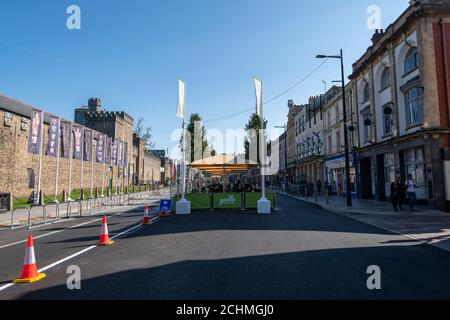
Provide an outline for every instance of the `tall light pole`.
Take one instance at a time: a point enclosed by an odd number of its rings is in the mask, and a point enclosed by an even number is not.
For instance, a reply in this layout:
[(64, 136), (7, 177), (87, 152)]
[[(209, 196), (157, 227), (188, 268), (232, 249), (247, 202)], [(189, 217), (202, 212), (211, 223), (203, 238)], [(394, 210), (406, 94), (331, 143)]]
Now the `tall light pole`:
[(346, 175), (347, 197), (347, 206), (351, 207), (352, 205), (351, 185), (350, 170), (350, 163), (349, 148), (348, 137), (347, 118), (346, 105), (345, 84), (344, 65), (343, 52), (342, 48), (340, 51), (340, 55), (333, 55), (329, 56), (327, 55), (317, 55), (316, 58), (321, 59), (327, 58), (340, 59), (341, 63), (341, 70), (342, 92), (343, 109), (344, 125), (344, 132), (345, 154), (345, 165)]

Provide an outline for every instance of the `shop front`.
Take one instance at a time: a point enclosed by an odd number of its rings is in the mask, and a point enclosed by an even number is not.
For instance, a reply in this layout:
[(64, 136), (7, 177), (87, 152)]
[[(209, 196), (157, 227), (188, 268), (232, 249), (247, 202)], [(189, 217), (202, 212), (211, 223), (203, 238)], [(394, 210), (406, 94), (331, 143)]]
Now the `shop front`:
[[(332, 191), (335, 194), (340, 195), (344, 195), (347, 191), (346, 177), (345, 162), (345, 154), (340, 155), (325, 159), (325, 171), (325, 182), (331, 185)], [(354, 158), (353, 154), (350, 154), (350, 178), (351, 182), (350, 189), (352, 193), (356, 195), (356, 173), (354, 165)]]

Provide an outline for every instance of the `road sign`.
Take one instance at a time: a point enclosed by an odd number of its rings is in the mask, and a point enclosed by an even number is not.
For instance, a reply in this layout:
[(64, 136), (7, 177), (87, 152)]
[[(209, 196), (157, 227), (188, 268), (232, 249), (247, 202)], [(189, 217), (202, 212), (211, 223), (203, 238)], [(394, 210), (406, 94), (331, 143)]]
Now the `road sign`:
[(171, 200), (165, 199), (161, 199), (160, 202), (159, 211), (162, 212), (170, 212), (171, 210)]

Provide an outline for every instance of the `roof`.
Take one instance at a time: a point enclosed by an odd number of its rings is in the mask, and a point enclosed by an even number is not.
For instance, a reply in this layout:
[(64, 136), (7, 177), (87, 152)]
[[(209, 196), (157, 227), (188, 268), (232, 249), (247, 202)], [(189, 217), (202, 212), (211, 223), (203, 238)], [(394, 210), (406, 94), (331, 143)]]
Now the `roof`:
[(195, 161), (191, 163), (191, 167), (214, 174), (237, 173), (243, 173), (247, 171), (252, 168), (257, 167), (257, 163), (253, 161), (244, 159), (245, 158), (233, 155), (221, 154), (215, 156)]

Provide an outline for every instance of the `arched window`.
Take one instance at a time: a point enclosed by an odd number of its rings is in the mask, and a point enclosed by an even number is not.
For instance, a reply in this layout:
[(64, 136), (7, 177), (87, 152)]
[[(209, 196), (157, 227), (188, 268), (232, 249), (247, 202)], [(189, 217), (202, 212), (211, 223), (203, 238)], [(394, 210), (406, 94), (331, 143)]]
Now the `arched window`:
[(370, 98), (370, 93), (369, 84), (367, 83), (365, 83), (363, 91), (363, 102), (368, 102)]
[(419, 55), (417, 47), (411, 47), (407, 52), (405, 57), (404, 66), (404, 73), (407, 74), (418, 68), (420, 60), (419, 59)]
[(390, 70), (387, 66), (383, 71), (381, 77), (381, 90), (387, 89), (391, 85), (390, 76)]

